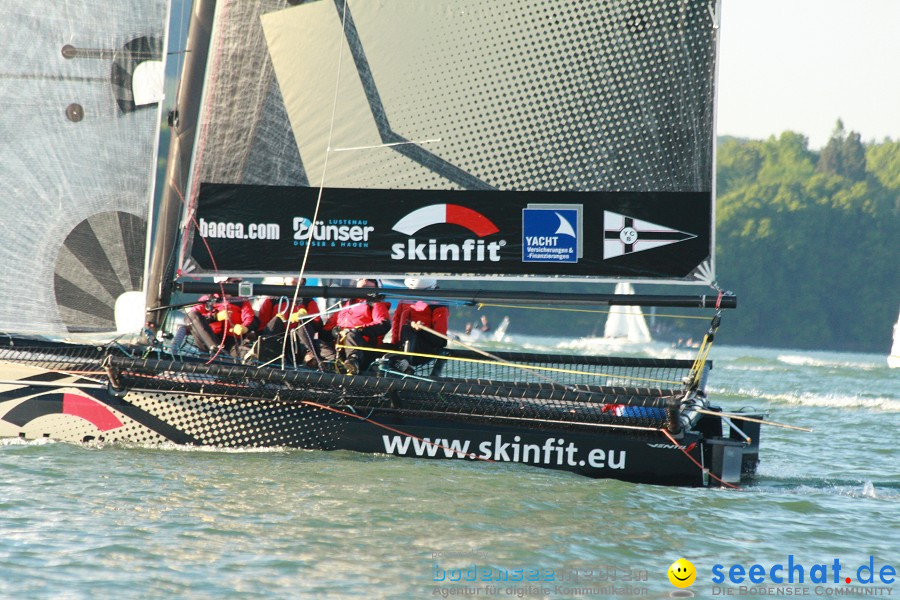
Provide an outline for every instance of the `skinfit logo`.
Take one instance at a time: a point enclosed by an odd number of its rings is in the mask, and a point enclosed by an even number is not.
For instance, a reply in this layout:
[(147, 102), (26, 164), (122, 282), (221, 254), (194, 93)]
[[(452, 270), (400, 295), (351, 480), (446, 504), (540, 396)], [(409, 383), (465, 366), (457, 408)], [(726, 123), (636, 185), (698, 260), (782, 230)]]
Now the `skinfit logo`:
[[(500, 249), (506, 245), (506, 240), (487, 241), (483, 239), (500, 231), (492, 221), (477, 211), (455, 204), (435, 204), (415, 210), (403, 217), (393, 226), (393, 230), (411, 236), (407, 242), (393, 244), (391, 258), (395, 260), (470, 262), (500, 261)], [(427, 227), (439, 224), (447, 224), (459, 226), (473, 233), (478, 239), (468, 238), (459, 243), (439, 242), (433, 238), (422, 240), (415, 238), (416, 234)]]

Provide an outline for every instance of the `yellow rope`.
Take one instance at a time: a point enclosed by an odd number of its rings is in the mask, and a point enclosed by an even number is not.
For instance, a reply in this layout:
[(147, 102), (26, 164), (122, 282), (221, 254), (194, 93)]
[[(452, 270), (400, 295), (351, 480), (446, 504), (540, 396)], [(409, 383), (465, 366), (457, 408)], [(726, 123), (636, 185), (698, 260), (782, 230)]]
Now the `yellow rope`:
[(682, 385), (681, 381), (634, 377), (620, 374), (587, 372), (578, 370), (513, 363), (504, 363), (488, 360), (409, 352), (383, 348), (375, 348), (359, 346), (349, 346), (337, 343), (336, 349), (346, 349), (353, 348), (360, 351), (368, 351), (378, 353), (385, 353), (421, 357), (432, 359), (454, 360), (456, 361), (499, 366), (510, 366), (526, 370), (542, 370), (550, 372), (574, 375), (584, 375), (594, 377), (605, 377), (659, 383)]

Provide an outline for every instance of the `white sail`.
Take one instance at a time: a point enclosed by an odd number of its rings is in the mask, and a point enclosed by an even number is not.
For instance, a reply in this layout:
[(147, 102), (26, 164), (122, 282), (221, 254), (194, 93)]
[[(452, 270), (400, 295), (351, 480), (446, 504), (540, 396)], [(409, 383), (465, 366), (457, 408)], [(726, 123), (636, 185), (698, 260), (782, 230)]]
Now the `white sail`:
[(6, 0), (3, 5), (3, 35), (0, 44), (0, 153), (0, 222), (0, 331), (64, 336), (72, 332), (115, 331), (114, 306), (125, 293), (142, 290), (149, 205), (152, 200), (160, 117), (158, 81), (164, 56), (168, 0), (74, 0), (63, 3)]
[[(612, 340), (619, 340), (637, 343), (646, 343), (652, 341), (651, 335), (640, 307), (634, 306), (612, 306), (609, 312), (604, 331), (604, 338)], [(631, 295), (635, 293), (632, 284), (623, 282), (616, 285), (615, 294), (624, 294)]]
[(900, 315), (898, 315), (898, 319), (893, 329), (893, 341), (891, 351), (887, 361), (890, 368), (900, 368)]

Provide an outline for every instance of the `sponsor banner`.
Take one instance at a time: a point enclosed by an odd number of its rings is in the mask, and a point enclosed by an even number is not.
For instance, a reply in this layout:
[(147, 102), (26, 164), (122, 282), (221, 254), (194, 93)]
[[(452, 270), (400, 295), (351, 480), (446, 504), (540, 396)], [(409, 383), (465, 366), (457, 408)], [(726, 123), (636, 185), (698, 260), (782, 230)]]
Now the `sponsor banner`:
[(685, 280), (711, 256), (710, 192), (547, 192), (436, 190), (371, 190), (338, 188), (324, 190), (319, 214), (314, 218), (318, 193), (316, 188), (217, 184), (202, 184), (193, 234), (204, 236), (206, 244), (193, 239), (191, 257), (201, 269), (231, 272), (295, 273), (309, 245), (308, 274), (355, 274), (362, 271), (377, 274), (432, 273), (436, 275), (529, 276)]

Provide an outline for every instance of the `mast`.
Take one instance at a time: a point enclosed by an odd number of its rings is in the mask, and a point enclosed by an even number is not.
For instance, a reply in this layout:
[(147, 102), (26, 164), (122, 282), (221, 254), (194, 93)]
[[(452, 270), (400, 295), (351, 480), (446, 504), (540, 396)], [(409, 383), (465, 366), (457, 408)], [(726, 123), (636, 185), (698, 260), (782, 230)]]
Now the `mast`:
[[(184, 59), (184, 68), (179, 85), (178, 104), (170, 115), (169, 121), (172, 133), (168, 156), (166, 179), (157, 217), (155, 234), (151, 249), (147, 291), (147, 308), (152, 309), (168, 302), (173, 290), (173, 272), (179, 228), (179, 221), (184, 203), (197, 129), (216, 4), (215, 0), (194, 0), (188, 36), (188, 46)], [(147, 310), (147, 323), (157, 326), (164, 311)]]

